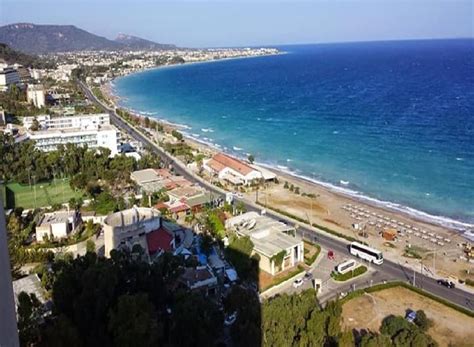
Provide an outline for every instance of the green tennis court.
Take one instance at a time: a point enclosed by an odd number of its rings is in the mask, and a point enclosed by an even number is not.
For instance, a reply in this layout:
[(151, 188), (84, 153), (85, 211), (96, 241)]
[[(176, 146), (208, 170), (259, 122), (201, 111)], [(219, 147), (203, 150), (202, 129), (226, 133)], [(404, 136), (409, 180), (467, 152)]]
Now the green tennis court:
[(75, 191), (71, 189), (68, 179), (57, 179), (50, 182), (45, 182), (32, 185), (25, 185), (17, 183), (10, 183), (6, 185), (4, 193), (7, 207), (10, 208), (18, 207), (29, 208), (33, 208), (49, 206), (56, 204), (68, 202), (72, 197), (79, 198), (84, 194), (80, 191)]

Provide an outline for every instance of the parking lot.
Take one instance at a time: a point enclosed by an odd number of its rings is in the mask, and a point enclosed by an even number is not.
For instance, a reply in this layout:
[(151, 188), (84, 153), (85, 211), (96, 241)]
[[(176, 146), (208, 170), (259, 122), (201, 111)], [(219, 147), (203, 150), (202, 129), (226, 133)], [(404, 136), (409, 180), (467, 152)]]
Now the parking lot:
[[(329, 299), (332, 299), (341, 294), (343, 295), (353, 290), (383, 282), (388, 280), (377, 270), (377, 266), (368, 264), (363, 262), (364, 266), (368, 266), (368, 271), (364, 274), (354, 279), (343, 282), (336, 282), (331, 277), (331, 273), (337, 265), (348, 259), (352, 259), (346, 254), (342, 255), (333, 253), (333, 257), (328, 257), (329, 250), (323, 248), (318, 258), (309, 271), (316, 282), (320, 280), (322, 285), (318, 292), (318, 297), (321, 303)], [(312, 287), (313, 283), (311, 280), (303, 280), (303, 284), (295, 288), (292, 280), (286, 283), (266, 297), (272, 296), (281, 293), (286, 293), (290, 294), (297, 293)], [(304, 278), (304, 272), (295, 278)]]

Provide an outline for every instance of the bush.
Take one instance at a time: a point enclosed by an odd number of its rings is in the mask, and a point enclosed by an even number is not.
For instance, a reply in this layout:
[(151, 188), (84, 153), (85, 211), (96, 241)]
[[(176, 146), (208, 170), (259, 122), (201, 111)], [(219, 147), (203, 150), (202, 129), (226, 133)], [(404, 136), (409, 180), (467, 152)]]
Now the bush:
[(354, 278), (363, 274), (367, 271), (367, 267), (363, 265), (362, 265), (351, 271), (350, 271), (344, 274), (342, 274), (335, 272), (335, 271), (331, 273), (331, 277), (336, 281), (338, 281), (342, 282)]
[(427, 331), (433, 324), (433, 322), (428, 318), (423, 310), (418, 310), (416, 313), (416, 317), (414, 321), (415, 324), (423, 331)]
[(307, 258), (305, 257), (304, 261), (306, 265), (310, 266), (315, 262), (321, 251), (321, 247), (320, 246), (307, 241), (304, 241), (304, 243), (306, 243), (318, 249), (316, 251), (311, 258)]

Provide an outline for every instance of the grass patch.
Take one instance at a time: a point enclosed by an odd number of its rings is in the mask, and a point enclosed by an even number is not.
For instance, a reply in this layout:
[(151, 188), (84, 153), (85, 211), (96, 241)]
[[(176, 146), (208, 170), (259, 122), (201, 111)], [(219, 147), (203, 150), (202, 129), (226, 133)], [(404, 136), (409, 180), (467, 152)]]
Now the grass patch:
[(367, 267), (363, 265), (361, 265), (352, 271), (346, 272), (348, 273), (341, 274), (334, 271), (331, 273), (331, 277), (336, 281), (343, 282), (359, 276), (367, 272)]
[(58, 179), (48, 182), (44, 182), (29, 186), (16, 183), (10, 183), (6, 185), (7, 193), (12, 196), (6, 198), (8, 208), (22, 207), (25, 208), (34, 208), (48, 206), (55, 204), (60, 204), (68, 202), (72, 198), (78, 198), (83, 196), (82, 192), (71, 189), (68, 178), (64, 180)]
[(444, 299), (421, 289), (413, 286), (407, 283), (399, 281), (396, 281), (377, 285), (368, 288), (362, 289), (357, 290), (350, 293), (345, 297), (339, 300), (342, 304), (352, 299), (360, 296), (366, 293), (371, 293), (399, 286), (403, 287), (415, 292), (456, 310), (470, 317), (474, 317), (474, 311), (465, 308)]
[(276, 276), (274, 280), (270, 284), (263, 288), (262, 288), (261, 292), (263, 292), (269, 289), (286, 281), (301, 273), (305, 271), (304, 267), (300, 265), (298, 265), (296, 269), (294, 271), (290, 272), (284, 276), (280, 277)]
[(422, 253), (426, 252), (426, 250), (420, 247), (414, 246), (410, 246), (412, 247), (405, 247), (404, 253), (403, 256), (408, 258), (421, 259), (423, 258)]
[(470, 279), (466, 279), (465, 282), (466, 285), (474, 287), (474, 280)]
[[(308, 241), (304, 241), (304, 247), (305, 245), (304, 252), (304, 261), (306, 265), (310, 266), (315, 262), (321, 251), (321, 247), (319, 245), (315, 244), (312, 243)], [(310, 251), (307, 249), (307, 245), (308, 245), (315, 248), (315, 252), (310, 256), (309, 255)]]

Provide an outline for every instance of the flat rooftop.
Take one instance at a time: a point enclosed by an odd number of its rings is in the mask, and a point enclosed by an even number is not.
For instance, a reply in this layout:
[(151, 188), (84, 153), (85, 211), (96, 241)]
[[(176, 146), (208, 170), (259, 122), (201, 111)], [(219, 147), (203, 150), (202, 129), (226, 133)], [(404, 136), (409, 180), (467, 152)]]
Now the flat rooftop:
[(59, 211), (58, 212), (46, 213), (43, 215), (38, 225), (39, 226), (61, 223), (68, 223), (70, 217), (73, 217), (74, 213), (75, 212)]
[(124, 226), (134, 224), (140, 222), (157, 218), (161, 217), (161, 213), (157, 210), (153, 208), (135, 207), (127, 210), (117, 212), (110, 215), (105, 218), (104, 223), (113, 227)]
[(155, 170), (156, 169), (145, 169), (131, 172), (131, 177), (138, 183), (136, 184), (141, 184), (153, 182), (158, 181), (161, 179), (160, 177)]
[(64, 134), (71, 134), (78, 133), (82, 134), (87, 133), (94, 133), (102, 131), (106, 131), (115, 130), (114, 126), (108, 125), (96, 125), (89, 128), (71, 128), (59, 129), (55, 128), (36, 131), (30, 131), (28, 136), (32, 138), (39, 137), (48, 136), (55, 137), (60, 136)]
[(256, 250), (261, 253), (269, 257), (274, 255), (285, 249), (295, 246), (301, 242), (301, 238), (296, 236), (296, 237), (289, 234), (294, 232), (294, 228), (284, 223), (275, 220), (269, 217), (258, 214), (257, 212), (252, 211), (232, 218), (226, 221), (226, 227), (235, 229), (238, 234), (246, 236), (250, 236)]

